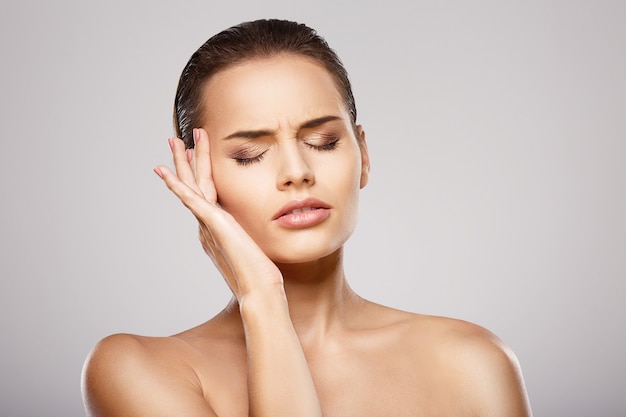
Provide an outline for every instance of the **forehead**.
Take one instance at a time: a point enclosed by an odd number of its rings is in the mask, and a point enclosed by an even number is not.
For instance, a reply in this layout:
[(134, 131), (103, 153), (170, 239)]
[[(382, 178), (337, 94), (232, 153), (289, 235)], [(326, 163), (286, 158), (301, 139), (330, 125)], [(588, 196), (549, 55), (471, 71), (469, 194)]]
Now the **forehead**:
[(307, 120), (322, 116), (333, 115), (348, 119), (348, 114), (333, 77), (324, 67), (312, 59), (295, 55), (282, 55), (268, 58), (249, 60), (219, 72), (212, 77), (203, 87), (204, 124), (211, 134), (220, 135), (235, 129), (250, 129), (265, 128), (280, 129), (294, 127)]

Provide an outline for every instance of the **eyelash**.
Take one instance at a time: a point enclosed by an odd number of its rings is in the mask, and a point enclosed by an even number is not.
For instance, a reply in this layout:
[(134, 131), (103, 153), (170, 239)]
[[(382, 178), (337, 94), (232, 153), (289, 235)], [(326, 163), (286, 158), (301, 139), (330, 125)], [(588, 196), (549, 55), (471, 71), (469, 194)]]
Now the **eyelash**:
[(260, 154), (254, 157), (247, 158), (239, 157), (235, 157), (233, 158), (237, 164), (243, 166), (247, 166), (261, 161), (267, 151), (265, 151)]
[(327, 151), (334, 150), (337, 146), (339, 141), (339, 137), (328, 137), (329, 142), (324, 144), (325, 145), (315, 145), (308, 143), (304, 142), (309, 148), (314, 149), (320, 151)]
[[(315, 145), (305, 142), (304, 142), (306, 146), (310, 148), (321, 152), (326, 151), (330, 151), (335, 150), (337, 146), (339, 141), (339, 137), (330, 137), (329, 142), (323, 145)], [(244, 166), (248, 166), (261, 161), (264, 157), (267, 150), (256, 156), (252, 157), (242, 157), (234, 156), (233, 158), (238, 165)]]

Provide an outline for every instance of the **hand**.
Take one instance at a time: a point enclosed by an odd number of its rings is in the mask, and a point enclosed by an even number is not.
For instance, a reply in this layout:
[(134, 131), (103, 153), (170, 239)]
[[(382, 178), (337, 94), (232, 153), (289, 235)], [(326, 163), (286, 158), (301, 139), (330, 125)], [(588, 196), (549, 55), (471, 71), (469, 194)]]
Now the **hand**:
[(186, 150), (183, 141), (177, 138), (168, 139), (172, 151), (176, 174), (167, 167), (159, 164), (155, 171), (164, 181), (168, 187), (195, 216), (199, 223), (199, 237), (205, 251), (211, 258), (238, 300), (253, 290), (279, 289), (282, 294), (283, 288), (282, 275), (275, 265), (231, 215), (218, 206), (216, 189), (213, 181), (208, 134), (204, 129), (199, 128), (193, 130), (195, 149)]

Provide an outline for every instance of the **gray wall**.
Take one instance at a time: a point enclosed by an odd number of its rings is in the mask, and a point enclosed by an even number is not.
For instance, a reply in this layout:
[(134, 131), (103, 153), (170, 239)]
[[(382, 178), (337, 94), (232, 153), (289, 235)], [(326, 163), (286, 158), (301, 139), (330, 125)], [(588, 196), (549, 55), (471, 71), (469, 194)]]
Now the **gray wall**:
[(203, 322), (228, 301), (228, 291), (197, 243), (195, 221), (151, 171), (155, 164), (169, 161), (166, 138), (171, 135), (171, 106), (177, 78), (189, 55), (213, 33), (241, 21), (268, 16), (300, 20), (318, 29), (343, 58), (353, 80), (361, 123), (366, 127), (372, 159), (372, 181), (362, 193), (361, 222), (348, 246), (347, 271), (352, 287), (370, 299), (407, 310), (463, 318), (490, 328), (510, 345), (519, 356), (536, 416), (626, 416), (624, 390), (626, 239), (626, 8), (621, 1), (532, 1), (384, 2), (380, 4), (281, 1), (251, 2), (104, 2), (3, 1), (0, 17), (0, 115), (2, 134), (0, 245), (0, 416), (83, 416), (78, 381), (83, 360), (96, 341), (115, 331), (164, 336)]

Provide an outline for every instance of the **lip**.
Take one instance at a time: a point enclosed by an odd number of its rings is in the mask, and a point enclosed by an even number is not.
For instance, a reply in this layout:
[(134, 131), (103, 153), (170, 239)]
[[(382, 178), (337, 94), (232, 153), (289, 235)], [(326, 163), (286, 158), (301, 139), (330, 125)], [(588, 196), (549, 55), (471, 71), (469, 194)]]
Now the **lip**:
[[(272, 219), (280, 225), (287, 228), (304, 228), (313, 226), (320, 223), (330, 216), (330, 205), (316, 198), (311, 197), (301, 200), (293, 200), (288, 202), (279, 209), (274, 215)], [(299, 211), (294, 213), (297, 209)]]

